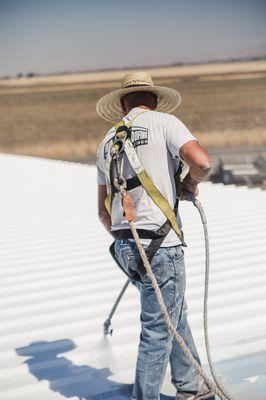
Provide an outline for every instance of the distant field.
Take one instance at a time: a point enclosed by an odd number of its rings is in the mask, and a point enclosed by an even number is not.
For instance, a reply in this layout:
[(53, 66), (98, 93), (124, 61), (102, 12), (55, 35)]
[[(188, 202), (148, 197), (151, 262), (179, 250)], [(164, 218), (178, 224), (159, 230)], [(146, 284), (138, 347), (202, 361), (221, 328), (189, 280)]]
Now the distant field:
[[(266, 60), (261, 60), (259, 61), (253, 61), (231, 62), (188, 65), (165, 67), (150, 68), (148, 69), (152, 76), (157, 79), (166, 78), (170, 78), (212, 75), (226, 74), (227, 75), (232, 74), (265, 73), (266, 69)], [(25, 78), (2, 80), (0, 78), (0, 85), (9, 86), (9, 87), (18, 86), (68, 84), (72, 84), (100, 82), (110, 82), (120, 80), (128, 70), (119, 70), (115, 71), (108, 71), (90, 72), (67, 74), (40, 76), (33, 77), (29, 79)]]
[[(31, 85), (11, 82), (2, 86), (0, 80), (0, 151), (19, 154), (35, 155), (52, 158), (84, 160), (93, 158), (99, 144), (110, 124), (100, 119), (96, 113), (95, 106), (98, 99), (113, 88), (118, 88), (121, 83), (112, 79), (108, 81), (80, 81), (76, 80), (72, 83), (55, 81), (47, 83), (36, 82)], [(205, 71), (202, 65), (198, 74), (184, 75), (169, 76), (169, 70), (163, 78), (163, 68), (158, 73), (154, 83), (170, 86), (179, 90), (182, 96), (182, 105), (177, 109), (176, 114), (191, 130), (200, 140), (203, 145), (209, 148), (255, 146), (266, 146), (266, 68), (260, 63), (257, 69), (246, 67), (234, 69), (231, 64), (227, 64), (227, 72), (210, 71), (210, 66), (206, 66)]]

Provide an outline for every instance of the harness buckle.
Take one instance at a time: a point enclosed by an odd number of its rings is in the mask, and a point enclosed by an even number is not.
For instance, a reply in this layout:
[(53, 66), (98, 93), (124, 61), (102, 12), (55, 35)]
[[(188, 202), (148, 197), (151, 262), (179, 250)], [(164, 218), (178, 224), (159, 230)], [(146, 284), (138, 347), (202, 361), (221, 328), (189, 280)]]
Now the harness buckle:
[(120, 176), (121, 177), (116, 177), (114, 180), (114, 184), (115, 188), (119, 191), (118, 192), (123, 194), (125, 191), (127, 187), (127, 185), (126, 181), (124, 177)]

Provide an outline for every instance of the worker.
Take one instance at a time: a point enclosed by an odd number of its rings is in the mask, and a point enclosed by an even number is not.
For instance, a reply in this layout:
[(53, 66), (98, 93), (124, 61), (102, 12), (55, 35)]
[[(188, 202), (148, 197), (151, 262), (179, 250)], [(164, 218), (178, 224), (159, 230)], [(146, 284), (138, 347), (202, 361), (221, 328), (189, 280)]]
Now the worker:
[[(181, 228), (180, 216), (175, 206), (177, 193), (174, 176), (182, 163), (189, 166), (189, 171), (179, 186), (180, 200), (186, 200), (187, 191), (198, 196), (198, 184), (206, 178), (210, 170), (211, 164), (210, 157), (184, 124), (176, 117), (170, 114), (180, 104), (181, 96), (175, 89), (154, 85), (151, 76), (146, 72), (133, 72), (125, 75), (120, 89), (110, 92), (98, 101), (96, 109), (100, 116), (113, 124), (121, 123), (111, 128), (100, 145), (97, 154), (98, 210), (100, 221), (115, 239), (114, 246), (115, 255), (120, 265), (140, 291), (141, 307), (141, 330), (132, 400), (159, 400), (160, 391), (168, 362), (170, 362), (172, 383), (176, 390), (176, 400), (187, 400), (214, 399), (214, 394), (207, 386), (176, 341), (170, 335), (164, 320), (151, 283), (143, 267), (137, 247), (124, 215), (121, 200), (121, 194), (114, 188), (115, 174), (110, 168), (110, 155), (118, 125), (130, 126), (130, 139), (137, 155), (153, 183), (175, 211), (177, 222)], [(187, 308), (184, 295), (186, 283), (183, 246), (185, 241), (170, 227), (151, 262), (152, 270), (157, 280), (170, 316), (178, 332), (182, 337), (196, 360), (200, 361), (187, 319)], [(153, 238), (165, 222), (165, 216), (136, 178), (136, 174), (126, 155), (122, 151), (122, 173), (132, 200), (135, 216), (134, 223), (140, 235), (142, 246), (147, 250)], [(105, 200), (109, 192), (113, 192), (111, 210), (107, 210)]]

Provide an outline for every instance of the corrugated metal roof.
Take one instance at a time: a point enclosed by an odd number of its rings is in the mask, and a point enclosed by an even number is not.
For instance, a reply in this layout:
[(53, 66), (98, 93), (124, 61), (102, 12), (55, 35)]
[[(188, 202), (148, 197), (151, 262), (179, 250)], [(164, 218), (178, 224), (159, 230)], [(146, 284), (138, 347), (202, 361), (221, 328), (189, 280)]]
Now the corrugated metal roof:
[[(129, 399), (134, 375), (139, 329), (139, 305), (138, 294), (133, 286), (128, 289), (113, 320), (114, 335), (103, 339), (102, 325), (125, 279), (108, 255), (107, 246), (112, 242), (98, 222), (96, 208), (96, 167), (16, 156), (0, 155), (1, 207), (0, 255), (1, 259), (0, 278), (0, 320), (0, 396), (1, 400), (62, 399)], [(265, 267), (266, 247), (265, 227), (266, 223), (266, 191), (203, 183), (201, 187), (200, 197), (208, 218), (211, 250), (211, 267), (209, 324), (213, 358), (217, 369), (233, 394), (241, 400), (266, 400), (266, 271)], [(202, 227), (196, 209), (189, 203), (181, 202), (181, 212), (186, 238), (187, 297), (191, 327), (202, 359), (205, 364), (202, 320), (202, 304), (204, 277), (204, 252)], [(163, 389), (164, 399), (171, 399), (174, 394), (168, 372)]]

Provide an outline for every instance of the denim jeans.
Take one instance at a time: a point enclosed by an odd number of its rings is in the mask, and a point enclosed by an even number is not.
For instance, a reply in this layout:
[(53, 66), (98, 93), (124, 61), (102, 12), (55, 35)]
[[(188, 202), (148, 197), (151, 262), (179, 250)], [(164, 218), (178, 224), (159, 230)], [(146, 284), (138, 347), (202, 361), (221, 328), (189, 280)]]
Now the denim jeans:
[[(142, 272), (141, 281), (131, 281), (140, 290), (141, 302), (141, 332), (132, 400), (159, 400), (160, 392), (168, 361), (170, 362), (172, 382), (178, 392), (197, 392), (203, 381), (178, 344), (169, 334), (156, 298), (154, 290), (146, 274)], [(186, 282), (184, 260), (182, 247), (178, 245), (173, 247), (161, 247), (154, 256), (151, 265), (157, 280), (169, 313), (174, 324), (196, 360), (200, 362), (187, 319), (187, 309), (184, 297)], [(115, 253), (122, 267), (129, 275), (133, 272), (138, 272), (138, 265), (140, 257), (135, 241), (127, 240), (115, 240)]]

